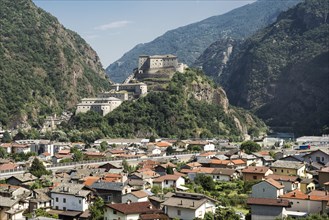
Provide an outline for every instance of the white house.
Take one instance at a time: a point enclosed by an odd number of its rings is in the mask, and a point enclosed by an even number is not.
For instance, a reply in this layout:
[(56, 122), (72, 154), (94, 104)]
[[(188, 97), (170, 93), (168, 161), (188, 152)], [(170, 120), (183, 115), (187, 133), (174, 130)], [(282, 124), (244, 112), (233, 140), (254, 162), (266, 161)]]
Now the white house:
[(194, 193), (176, 192), (173, 196), (169, 198), (162, 204), (164, 207), (165, 212), (171, 219), (176, 218), (183, 220), (190, 220), (196, 218), (203, 218), (206, 212), (210, 212), (215, 213), (216, 207), (216, 200), (201, 194)]
[(205, 145), (203, 147), (204, 152), (205, 151), (214, 151), (215, 149), (215, 145), (211, 143), (209, 143)]
[(84, 189), (84, 185), (80, 184), (63, 183), (56, 187), (51, 191), (52, 205), (53, 210), (54, 209), (67, 211), (66, 210), (76, 211), (80, 211), (83, 212), (88, 209), (88, 208), (91, 203), (91, 196), (92, 192), (90, 190), (86, 190)]
[(10, 197), (6, 197), (0, 196), (0, 219), (2, 220), (6, 220), (23, 219), (23, 212), (27, 209), (28, 203), (23, 202), (20, 198)]
[(325, 165), (326, 164), (329, 162), (329, 151), (320, 149), (317, 150), (312, 152), (304, 156), (306, 162), (317, 162)]
[(265, 180), (252, 186), (252, 193), (251, 197), (254, 198), (269, 198), (276, 199), (281, 195), (283, 195), (284, 186), (278, 182), (272, 179), (267, 179)]
[(158, 185), (162, 188), (160, 189), (168, 188), (172, 187), (176, 189), (177, 188), (181, 188), (182, 185), (185, 185), (185, 179), (178, 175), (163, 175), (165, 176), (161, 176), (153, 180), (153, 184), (156, 185)]
[(128, 201), (133, 202), (144, 202), (148, 201), (148, 196), (152, 194), (153, 193), (149, 193), (145, 190), (141, 190), (137, 191), (134, 191), (130, 193), (126, 194), (122, 196), (122, 203), (127, 203)]
[(298, 190), (293, 191), (285, 194), (279, 197), (290, 200), (291, 207), (286, 210), (291, 211), (310, 213), (326, 213), (326, 205), (328, 204), (329, 200), (329, 196), (328, 192), (324, 191), (312, 191), (312, 192), (308, 194), (304, 194), (304, 193)]

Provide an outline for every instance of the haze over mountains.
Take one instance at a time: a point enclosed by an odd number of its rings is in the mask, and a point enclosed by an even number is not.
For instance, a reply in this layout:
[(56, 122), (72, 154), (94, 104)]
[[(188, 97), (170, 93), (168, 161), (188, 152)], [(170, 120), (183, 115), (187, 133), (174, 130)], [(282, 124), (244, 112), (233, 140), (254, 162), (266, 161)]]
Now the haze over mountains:
[(237, 39), (242, 39), (248, 37), (256, 31), (274, 22), (279, 13), (297, 4), (300, 0), (271, 1), (265, 0), (261, 0), (256, 2), (236, 9), (222, 15), (211, 17), (202, 21), (172, 30), (157, 38), (151, 42), (137, 45), (131, 50), (124, 54), (120, 59), (109, 66), (106, 71), (112, 80), (116, 82), (122, 82), (127, 76), (131, 74), (133, 69), (137, 67), (138, 56), (142, 54), (152, 55), (157, 54), (166, 54), (170, 53), (178, 56), (181, 62), (192, 65), (208, 46), (219, 39), (230, 37)]

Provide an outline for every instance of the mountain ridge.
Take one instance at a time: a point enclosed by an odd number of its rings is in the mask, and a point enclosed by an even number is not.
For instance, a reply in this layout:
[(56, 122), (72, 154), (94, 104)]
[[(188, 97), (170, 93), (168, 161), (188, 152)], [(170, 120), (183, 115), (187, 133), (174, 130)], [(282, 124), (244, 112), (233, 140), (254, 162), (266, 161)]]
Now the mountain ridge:
[(179, 57), (180, 61), (189, 65), (193, 63), (210, 44), (223, 37), (230, 36), (236, 38), (244, 38), (249, 36), (262, 27), (264, 27), (268, 24), (274, 22), (279, 12), (288, 8), (298, 3), (298, 0), (278, 1), (273, 1), (261, 0), (256, 2), (233, 10), (225, 14), (211, 17), (204, 20), (168, 31), (164, 34), (147, 43), (137, 45), (131, 50), (127, 52), (118, 60), (105, 69), (107, 73), (114, 82), (122, 82), (127, 76), (131, 74), (132, 70), (137, 67), (137, 60), (139, 55), (144, 54), (150, 55), (161, 54), (173, 54)]

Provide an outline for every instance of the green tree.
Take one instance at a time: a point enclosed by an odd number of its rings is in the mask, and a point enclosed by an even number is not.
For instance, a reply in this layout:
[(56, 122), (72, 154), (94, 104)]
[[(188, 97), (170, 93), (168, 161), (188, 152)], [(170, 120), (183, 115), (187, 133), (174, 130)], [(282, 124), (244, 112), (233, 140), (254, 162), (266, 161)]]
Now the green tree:
[(93, 204), (89, 206), (89, 208), (91, 215), (91, 219), (94, 220), (100, 220), (104, 218), (104, 202), (102, 198), (101, 197), (97, 197)]
[(125, 158), (122, 162), (122, 166), (124, 170), (124, 172), (129, 173), (131, 173), (135, 171), (136, 169), (136, 167), (129, 165), (126, 159)]
[(172, 146), (168, 146), (170, 147), (167, 147), (166, 152), (167, 155), (171, 155), (174, 151), (174, 150)]
[(2, 138), (2, 142), (7, 143), (11, 143), (12, 142), (12, 138), (9, 132), (7, 131), (5, 131)]
[(261, 146), (257, 143), (252, 141), (246, 141), (242, 143), (240, 147), (241, 150), (245, 150), (243, 151), (248, 154), (255, 152), (257, 152), (261, 150)]
[(155, 136), (151, 135), (153, 136), (150, 136), (149, 141), (150, 142), (154, 143), (155, 141), (156, 143), (156, 139)]
[(160, 194), (161, 193), (161, 189), (159, 185), (153, 185), (152, 189), (151, 187), (151, 192), (156, 195)]
[(0, 158), (7, 158), (8, 154), (4, 148), (0, 147)]
[(215, 216), (215, 220), (239, 220), (240, 218), (240, 216), (239, 215), (235, 213), (234, 209), (230, 208), (217, 208), (216, 211)]
[(78, 162), (78, 161), (82, 161), (84, 159), (84, 155), (77, 147), (73, 147), (73, 149), (72, 147), (70, 151), (73, 155), (73, 161)]
[(43, 164), (38, 158), (35, 158), (33, 161), (31, 166), (29, 170), (30, 173), (39, 178), (43, 175), (47, 175), (51, 174), (51, 171), (47, 171), (45, 166)]
[(204, 216), (203, 220), (214, 220), (214, 214), (211, 212), (206, 212)]
[(106, 141), (102, 141), (104, 142), (101, 142), (100, 147), (101, 148), (99, 148), (102, 153), (104, 151), (107, 150), (108, 146), (108, 143)]
[(166, 173), (169, 174), (174, 174), (174, 172), (173, 167), (169, 166), (167, 166), (166, 169)]
[[(58, 214), (51, 214), (47, 213), (47, 211), (43, 209), (37, 209), (34, 211), (34, 216), (37, 217), (41, 216), (42, 217), (46, 217), (58, 219), (58, 217), (59, 219)], [(31, 213), (29, 213), (25, 216), (30, 218), (34, 217), (32, 216), (33, 214)]]
[(197, 174), (194, 180), (195, 183), (201, 185), (203, 189), (207, 191), (211, 191), (215, 189), (215, 183), (212, 177), (208, 175), (202, 174)]

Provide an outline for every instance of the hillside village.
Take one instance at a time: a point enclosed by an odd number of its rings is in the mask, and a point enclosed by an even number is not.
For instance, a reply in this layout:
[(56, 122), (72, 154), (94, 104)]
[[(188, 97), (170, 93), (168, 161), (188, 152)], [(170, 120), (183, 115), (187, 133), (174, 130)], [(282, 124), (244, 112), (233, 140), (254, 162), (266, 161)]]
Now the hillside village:
[[(265, 146), (260, 151), (246, 153), (239, 144), (231, 143), (227, 140), (201, 140), (153, 139), (102, 139), (95, 141), (89, 148), (85, 143), (57, 142), (46, 140), (17, 140), (13, 142), (0, 144), (2, 155), (0, 170), (1, 183), (0, 188), (0, 215), (2, 220), (25, 219), (25, 216), (39, 215), (67, 219), (91, 219), (95, 214), (96, 205), (104, 207), (103, 219), (181, 219), (185, 220), (196, 219), (205, 219), (209, 215), (222, 216), (227, 212), (236, 219), (269, 219), (306, 216), (310, 214), (320, 214), (329, 213), (329, 136), (322, 137), (297, 137), (295, 144), (307, 143), (310, 149), (279, 146), (274, 142), (269, 151)], [(36, 171), (35, 164), (39, 164)], [(271, 139), (266, 140), (267, 145)], [(21, 155), (26, 155), (25, 160)]]

